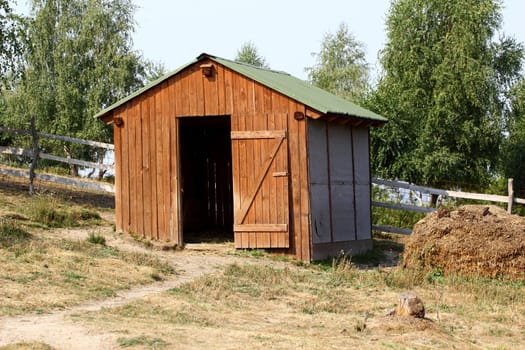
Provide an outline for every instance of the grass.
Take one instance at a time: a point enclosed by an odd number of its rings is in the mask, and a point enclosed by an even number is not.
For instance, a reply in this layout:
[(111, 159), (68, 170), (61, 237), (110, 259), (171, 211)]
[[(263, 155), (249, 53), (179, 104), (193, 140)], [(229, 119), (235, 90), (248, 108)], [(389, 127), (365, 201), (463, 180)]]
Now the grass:
[[(70, 202), (59, 194), (50, 194), (40, 195), (30, 198), (25, 194), (0, 187), (0, 267), (0, 316), (45, 312), (55, 309), (61, 309), (87, 300), (116, 295), (117, 291), (137, 285), (162, 280), (176, 272), (170, 264), (151, 253), (131, 252), (120, 250), (106, 245), (106, 237), (98, 232), (100, 225), (106, 225), (95, 208), (82, 207)], [(62, 238), (53, 231), (57, 227), (85, 227), (88, 231), (93, 225), (97, 225), (97, 232), (91, 231), (86, 239), (75, 238), (71, 239)]]
[(90, 232), (87, 239), (87, 242), (94, 244), (97, 244), (105, 246), (106, 245), (106, 241), (105, 237), (99, 234), (92, 232)]
[(163, 279), (175, 272), (171, 265), (150, 254), (124, 251), (98, 244), (92, 244), (85, 241), (75, 241), (39, 238), (22, 241), (0, 250), (0, 264), (3, 268), (0, 272), (0, 315), (11, 315), (44, 311), (73, 305), (86, 300), (115, 295), (118, 290), (129, 288), (134, 285), (148, 283)]
[(135, 337), (122, 337), (117, 339), (118, 344), (122, 347), (126, 348), (129, 347), (142, 346), (146, 347), (150, 349), (163, 349), (169, 344), (161, 339), (157, 338), (153, 338), (145, 336), (139, 336)]
[[(133, 349), (231, 348), (278, 349), (302, 348), (419, 349), (451, 348), (466, 349), (508, 349), (525, 347), (525, 282), (498, 279), (468, 278), (457, 275), (443, 275), (440, 270), (408, 269), (382, 267), (389, 253), (399, 253), (403, 248), (402, 240), (394, 235), (374, 235), (374, 250), (362, 256), (342, 256), (338, 259), (310, 265), (300, 264), (286, 258), (269, 256), (262, 250), (245, 251), (231, 257), (240, 262), (231, 264), (213, 275), (205, 275), (171, 290), (116, 307), (74, 314), (75, 321), (89, 324), (91, 330), (118, 335), (117, 346)], [(113, 296), (119, 290), (164, 279), (175, 272), (169, 264), (155, 256), (153, 252), (143, 253), (123, 251), (106, 245), (107, 234), (89, 226), (106, 224), (90, 214), (78, 214), (82, 209), (97, 212), (96, 208), (85, 208), (54, 195), (48, 198), (56, 211), (75, 218), (73, 222), (38, 219), (26, 206), (27, 197), (17, 194), (3, 195), (0, 189), (0, 316), (49, 312), (92, 299)], [(429, 320), (404, 320), (385, 316), (396, 304), (399, 293), (408, 289), (415, 291), (424, 302)], [(53, 237), (55, 225), (84, 226), (89, 235), (73, 240), (58, 236)], [(0, 350), (53, 349), (40, 343), (19, 343)], [(30, 204), (37, 209), (41, 204)]]
[[(475, 279), (458, 276), (444, 276), (439, 279), (428, 278), (428, 272), (421, 270), (385, 269), (359, 270), (346, 259), (338, 259), (329, 267), (312, 265), (306, 268), (291, 265), (287, 268), (246, 264), (231, 264), (218, 274), (204, 276), (160, 295), (115, 308), (85, 314), (79, 318), (112, 332), (127, 332), (168, 344), (173, 339), (177, 339), (177, 346), (193, 348), (205, 347), (228, 348), (227, 344), (243, 344), (255, 349), (299, 347), (317, 349), (354, 346), (362, 349), (451, 348), (477, 348), (477, 344), (490, 344), (501, 348), (525, 345), (522, 330), (525, 320), (525, 297), (523, 284), (504, 280)], [(432, 320), (406, 321), (384, 316), (396, 305), (398, 293), (407, 289), (415, 290), (425, 303), (428, 317)], [(153, 348), (148, 345), (136, 344), (137, 348)]]
[(28, 241), (31, 237), (31, 234), (24, 229), (19, 226), (15, 220), (9, 219), (0, 219), (0, 248), (5, 248)]
[(91, 209), (64, 205), (57, 197), (49, 195), (36, 195), (29, 200), (27, 205), (24, 210), (24, 214), (28, 215), (31, 219), (33, 221), (52, 228), (63, 227), (73, 227), (87, 225), (91, 225), (100, 223), (101, 218), (99, 213)]

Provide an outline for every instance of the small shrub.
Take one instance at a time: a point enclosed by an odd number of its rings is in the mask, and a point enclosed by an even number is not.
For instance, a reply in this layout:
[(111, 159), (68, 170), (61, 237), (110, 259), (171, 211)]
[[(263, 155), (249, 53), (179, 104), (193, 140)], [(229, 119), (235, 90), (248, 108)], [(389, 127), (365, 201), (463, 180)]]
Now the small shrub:
[(352, 262), (358, 264), (374, 266), (378, 265), (384, 260), (386, 256), (381, 246), (374, 241), (374, 244), (373, 248), (363, 253), (358, 255), (352, 256)]
[(106, 244), (106, 240), (104, 236), (92, 232), (88, 234), (87, 240), (88, 242), (94, 244), (99, 244), (105, 246)]
[(101, 218), (100, 214), (97, 212), (93, 210), (85, 209), (81, 209), (80, 211), (76, 212), (76, 214), (80, 220), (86, 221), (93, 220), (100, 220)]
[(357, 332), (361, 332), (365, 331), (366, 327), (366, 319), (364, 320), (358, 320), (354, 326), (355, 331)]
[(49, 227), (73, 227), (78, 226), (83, 222), (93, 223), (101, 219), (100, 214), (96, 211), (83, 208), (81, 209), (69, 208), (62, 209), (56, 198), (50, 195), (40, 195), (33, 198), (26, 209), (28, 214), (34, 222), (40, 223)]
[(133, 347), (141, 345), (146, 346), (153, 349), (161, 349), (166, 347), (169, 344), (163, 340), (159, 338), (153, 338), (141, 335), (143, 336), (127, 338), (118, 338), (117, 341), (121, 347)]
[(50, 227), (60, 227), (64, 226), (67, 218), (65, 213), (50, 206), (46, 205), (42, 206), (38, 206), (35, 210), (32, 217), (33, 220), (44, 224)]

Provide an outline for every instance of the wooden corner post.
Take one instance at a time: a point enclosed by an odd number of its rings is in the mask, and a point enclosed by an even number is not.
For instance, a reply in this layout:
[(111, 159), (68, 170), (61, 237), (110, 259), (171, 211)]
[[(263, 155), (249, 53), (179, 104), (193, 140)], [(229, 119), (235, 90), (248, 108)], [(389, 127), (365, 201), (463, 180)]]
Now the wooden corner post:
[(512, 208), (514, 200), (513, 180), (513, 178), (509, 178), (508, 181), (508, 201), (507, 212), (510, 214), (512, 214)]
[(37, 163), (39, 155), (38, 134), (36, 128), (35, 117), (34, 114), (31, 118), (31, 131), (32, 143), (31, 162), (29, 170), (29, 194), (32, 196), (34, 193), (34, 186), (35, 170), (37, 166)]

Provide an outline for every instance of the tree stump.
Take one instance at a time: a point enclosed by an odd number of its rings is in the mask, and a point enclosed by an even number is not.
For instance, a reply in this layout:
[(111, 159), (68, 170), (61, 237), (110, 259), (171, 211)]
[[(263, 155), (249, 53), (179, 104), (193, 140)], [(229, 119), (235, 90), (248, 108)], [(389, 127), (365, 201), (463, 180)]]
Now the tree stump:
[(397, 307), (395, 311), (395, 315), (405, 317), (409, 316), (410, 317), (421, 318), (425, 318), (425, 309), (423, 303), (419, 297), (413, 292), (408, 291), (400, 293), (399, 298), (399, 302)]

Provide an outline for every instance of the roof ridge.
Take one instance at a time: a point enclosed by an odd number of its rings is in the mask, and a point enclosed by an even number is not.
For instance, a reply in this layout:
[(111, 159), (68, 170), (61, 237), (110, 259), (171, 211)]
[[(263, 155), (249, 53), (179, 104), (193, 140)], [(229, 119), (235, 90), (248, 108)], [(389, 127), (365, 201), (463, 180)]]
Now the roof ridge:
[(285, 71), (272, 69), (254, 65), (244, 62), (228, 59), (221, 57), (205, 53), (203, 53), (197, 57), (197, 60), (200, 60), (205, 57), (212, 59), (217, 59), (244, 66), (250, 68), (258, 69), (263, 71), (276, 73), (285, 75), (289, 76), (293, 76), (291, 74)]

